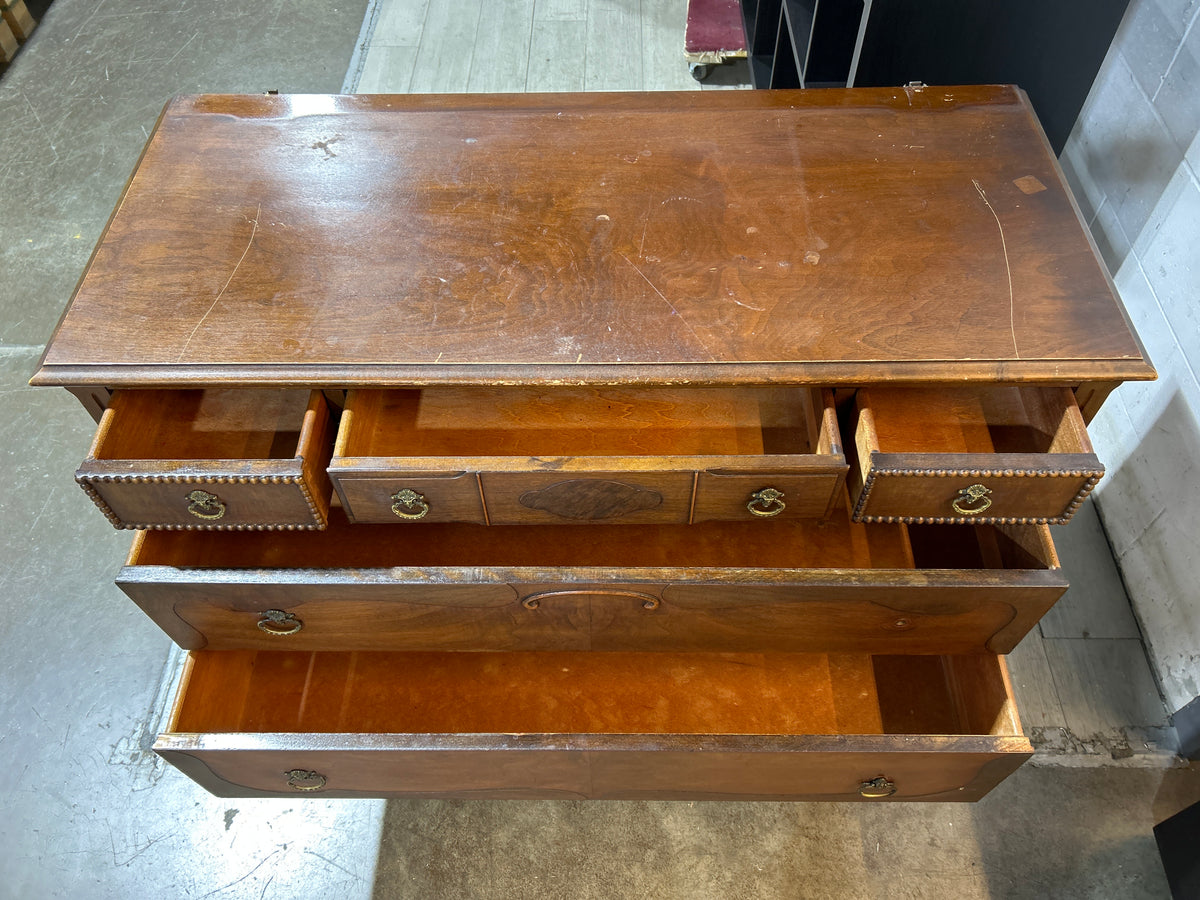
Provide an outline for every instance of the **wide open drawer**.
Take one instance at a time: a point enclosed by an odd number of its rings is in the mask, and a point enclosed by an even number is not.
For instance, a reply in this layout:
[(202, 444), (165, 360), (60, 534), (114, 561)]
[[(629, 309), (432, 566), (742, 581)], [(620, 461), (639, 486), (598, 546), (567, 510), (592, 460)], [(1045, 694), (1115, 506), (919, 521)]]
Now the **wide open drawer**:
[(427, 523), (454, 521), (497, 524), (534, 523), (684, 523), (714, 519), (776, 521), (825, 515), (840, 492), (846, 470), (831, 393), (791, 387), (613, 388), (525, 388), (436, 387), (420, 390), (350, 391), (329, 473), (352, 522)]
[(870, 388), (857, 391), (850, 487), (856, 521), (1066, 523), (1104, 473), (1092, 449), (1074, 393), (1063, 387), (990, 386), (938, 388)]
[(117, 528), (248, 530), (252, 529), (321, 529), (326, 523), (331, 493), (325, 469), (330, 451), (329, 412), (320, 392), (263, 390), (132, 390), (116, 392), (102, 417), (90, 451), (75, 477)]
[(852, 524), (843, 507), (827, 521), (795, 521), (765, 530), (754, 523), (713, 522), (690, 526), (597, 526), (590, 528), (432, 524), (417, 530), (347, 524), (335, 509), (328, 531), (317, 533), (146, 533), (139, 536), (116, 583), (178, 643), (188, 649), (403, 650), (826, 650), (898, 653), (1009, 652), (1067, 588), (1046, 526), (917, 526)]
[(993, 655), (902, 657), (847, 654), (469, 653), (193, 652), (176, 697), (170, 723), (154, 749), (216, 795), (231, 796), (310, 794), (337, 797), (485, 797), (849, 800), (977, 800), (1032, 754), (1020, 727), (1003, 661)]

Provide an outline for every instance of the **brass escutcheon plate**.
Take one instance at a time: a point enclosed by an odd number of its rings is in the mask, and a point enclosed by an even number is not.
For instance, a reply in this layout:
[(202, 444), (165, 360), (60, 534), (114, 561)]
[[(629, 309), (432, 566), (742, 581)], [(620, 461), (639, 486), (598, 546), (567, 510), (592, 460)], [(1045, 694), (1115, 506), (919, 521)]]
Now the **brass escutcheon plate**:
[(966, 516), (973, 516), (981, 514), (991, 507), (992, 503), (988, 496), (992, 490), (981, 484), (974, 484), (959, 490), (957, 495), (951, 504), (954, 511)]
[(425, 496), (411, 489), (406, 488), (392, 494), (390, 498), (393, 502), (390, 509), (400, 519), (415, 520), (425, 517), (430, 512), (430, 506)]
[(773, 517), (783, 512), (787, 508), (784, 499), (785, 493), (773, 487), (766, 487), (752, 493), (746, 507), (751, 514), (760, 517)]
[(293, 614), (282, 610), (270, 609), (262, 612), (262, 617), (256, 624), (261, 631), (274, 636), (288, 636), (299, 632), (303, 627), (303, 622)]
[(196, 489), (188, 493), (185, 498), (188, 502), (187, 511), (195, 517), (206, 520), (214, 520), (222, 518), (226, 512), (226, 504), (216, 495), (203, 490)]

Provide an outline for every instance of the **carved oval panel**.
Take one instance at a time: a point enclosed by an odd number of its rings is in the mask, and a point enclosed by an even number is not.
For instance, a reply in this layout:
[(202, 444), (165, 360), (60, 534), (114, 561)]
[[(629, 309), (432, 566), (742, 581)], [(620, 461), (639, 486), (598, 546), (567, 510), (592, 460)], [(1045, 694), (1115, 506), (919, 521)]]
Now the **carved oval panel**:
[(553, 484), (541, 489), (528, 491), (520, 495), (519, 503), (526, 508), (544, 511), (563, 518), (582, 520), (599, 520), (615, 518), (658, 507), (663, 503), (663, 495), (656, 491), (625, 483), (595, 479), (574, 479)]

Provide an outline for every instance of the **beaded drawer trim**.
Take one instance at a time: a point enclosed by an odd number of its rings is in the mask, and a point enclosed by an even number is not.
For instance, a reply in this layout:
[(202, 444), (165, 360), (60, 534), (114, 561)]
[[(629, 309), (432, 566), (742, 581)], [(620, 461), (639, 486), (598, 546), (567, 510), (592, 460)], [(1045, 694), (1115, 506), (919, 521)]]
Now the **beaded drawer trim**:
[[(853, 521), (865, 523), (952, 524), (1066, 524), (1103, 477), (1104, 469), (1070, 470), (998, 469), (945, 469), (875, 468), (867, 477), (852, 514)], [(875, 516), (862, 514), (875, 482), (882, 476), (917, 477), (951, 477), (968, 479), (1030, 477), (1035, 478), (1056, 478), (1087, 479), (1060, 515), (1039, 517), (963, 516)]]
[[(110, 522), (118, 529), (179, 530), (217, 530), (240, 531), (276, 530), (323, 530), (327, 522), (302, 475), (226, 476), (212, 476), (115, 474), (102, 475), (76, 476), (76, 480)], [(311, 523), (273, 523), (209, 524), (198, 522), (194, 524), (132, 523), (122, 521), (95, 488), (93, 483), (157, 483), (207, 486), (225, 484), (272, 484), (293, 485), (299, 488), (313, 518)]]

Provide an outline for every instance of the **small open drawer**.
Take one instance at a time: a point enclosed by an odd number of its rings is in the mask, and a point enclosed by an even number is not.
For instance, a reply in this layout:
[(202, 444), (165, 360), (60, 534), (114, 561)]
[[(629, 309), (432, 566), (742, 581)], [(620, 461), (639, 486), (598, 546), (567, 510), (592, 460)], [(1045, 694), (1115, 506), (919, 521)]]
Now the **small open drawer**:
[(1003, 660), (992, 655), (906, 657), (853, 654), (669, 653), (317, 653), (193, 652), (184, 671), (167, 729), (153, 749), (219, 796), (437, 797), (651, 799), (978, 800), (1032, 754), (1022, 733)]
[(527, 388), (435, 387), (422, 389), (350, 391), (329, 472), (350, 520), (359, 523), (473, 522), (482, 524), (569, 523), (675, 524), (716, 519), (762, 521), (824, 516), (840, 493), (846, 470), (831, 393), (792, 387), (611, 388)]
[(1063, 387), (986, 386), (939, 388), (874, 388), (858, 390), (855, 401), (854, 440), (849, 479), (855, 520), (870, 522), (935, 522), (1066, 523), (1102, 476), (1104, 470), (1094, 454), (1073, 392)]
[(116, 527), (144, 529), (322, 529), (326, 524), (331, 493), (325, 470), (331, 446), (328, 408), (319, 391), (232, 390), (125, 390), (114, 393), (87, 456), (75, 477)]
[(253, 534), (154, 532), (140, 534), (116, 583), (179, 644), (188, 649), (374, 650), (837, 651), (932, 654), (1010, 651), (1067, 588), (1046, 526), (920, 526), (852, 524), (843, 505), (828, 521), (800, 520), (765, 529), (753, 523), (712, 522), (689, 526), (493, 526), (433, 524), (398, 535), (392, 526), (351, 525), (334, 509), (328, 531)]

